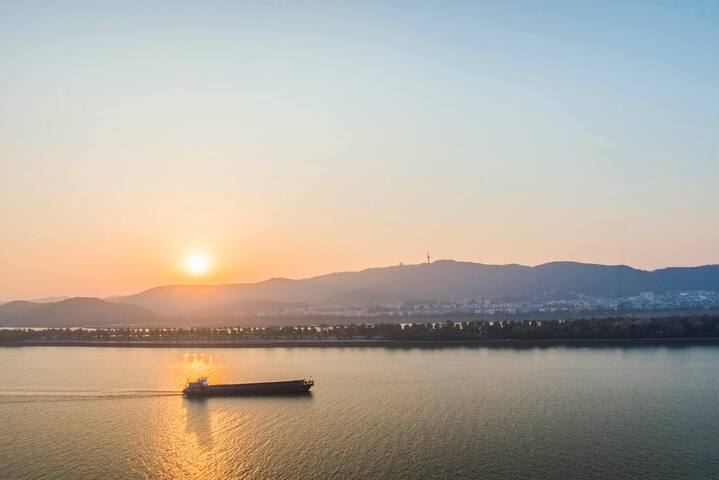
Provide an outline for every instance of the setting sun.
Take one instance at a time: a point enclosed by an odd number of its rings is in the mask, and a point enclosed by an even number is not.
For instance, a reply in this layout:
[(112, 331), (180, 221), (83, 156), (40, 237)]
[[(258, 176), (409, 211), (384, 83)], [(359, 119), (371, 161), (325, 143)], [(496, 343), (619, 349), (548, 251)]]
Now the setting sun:
[(184, 264), (184, 267), (187, 272), (192, 275), (202, 275), (208, 272), (210, 265), (210, 261), (207, 255), (201, 254), (194, 254), (187, 257)]

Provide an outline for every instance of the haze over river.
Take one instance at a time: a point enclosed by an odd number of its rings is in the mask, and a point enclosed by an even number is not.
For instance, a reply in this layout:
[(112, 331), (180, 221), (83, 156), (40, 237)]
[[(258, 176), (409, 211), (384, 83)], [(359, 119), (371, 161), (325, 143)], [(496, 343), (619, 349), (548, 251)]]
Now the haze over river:
[[(466, 479), (535, 478), (628, 479), (719, 478), (719, 347), (605, 347), (392, 349), (388, 348), (272, 348), (206, 349), (59, 347), (0, 348), (0, 463), (3, 479), (142, 478), (265, 478), (400, 479), (429, 478)], [(317, 384), (310, 395), (298, 397), (185, 399), (177, 394), (186, 379), (207, 374), (211, 383), (313, 378)]]

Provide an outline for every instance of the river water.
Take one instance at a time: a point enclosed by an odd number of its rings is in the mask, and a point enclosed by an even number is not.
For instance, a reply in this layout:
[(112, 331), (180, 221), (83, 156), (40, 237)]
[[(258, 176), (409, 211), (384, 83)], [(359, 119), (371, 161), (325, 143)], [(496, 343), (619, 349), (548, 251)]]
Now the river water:
[[(0, 477), (10, 479), (146, 478), (249, 479), (403, 479), (426, 478), (446, 479), (561, 478), (594, 479), (692, 479), (719, 478), (719, 346), (674, 347), (439, 348), (433, 349), (337, 348), (198, 349), (51, 347), (0, 348)], [(206, 374), (212, 383), (314, 378), (316, 385), (311, 395), (298, 397), (185, 399), (176, 394), (186, 379)]]

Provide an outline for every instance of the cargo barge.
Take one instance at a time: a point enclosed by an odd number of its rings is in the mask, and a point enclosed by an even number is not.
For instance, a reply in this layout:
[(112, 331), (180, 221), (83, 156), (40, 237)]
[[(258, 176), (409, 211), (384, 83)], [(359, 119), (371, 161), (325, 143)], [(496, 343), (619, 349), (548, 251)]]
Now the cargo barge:
[(314, 381), (305, 379), (286, 381), (236, 384), (227, 384), (209, 385), (206, 377), (202, 377), (194, 382), (189, 382), (182, 392), (184, 396), (189, 397), (222, 396), (240, 396), (269, 395), (300, 394), (309, 392), (310, 388), (314, 385)]

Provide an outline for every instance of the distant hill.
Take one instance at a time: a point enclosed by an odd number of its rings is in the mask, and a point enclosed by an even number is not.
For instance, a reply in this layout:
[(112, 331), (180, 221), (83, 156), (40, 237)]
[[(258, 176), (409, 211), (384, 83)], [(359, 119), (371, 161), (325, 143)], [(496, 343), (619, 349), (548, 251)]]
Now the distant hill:
[(645, 271), (622, 265), (613, 266), (570, 262), (554, 262), (532, 267), (513, 264), (507, 265), (491, 265), (443, 260), (427, 264), (373, 268), (355, 272), (341, 272), (301, 280), (273, 279), (257, 283), (217, 285), (179, 285), (158, 287), (134, 295), (112, 298), (107, 301), (139, 305), (163, 314), (178, 314), (241, 301), (265, 299), (277, 302), (321, 304), (354, 305), (384, 302), (423, 300), (458, 300), (474, 298), (564, 298), (578, 294), (607, 297), (636, 295), (644, 291), (664, 292), (671, 290), (719, 290), (719, 265), (662, 269), (653, 271)]
[(112, 303), (96, 298), (77, 297), (56, 302), (44, 303), (37, 303), (22, 301), (10, 302), (0, 306), (0, 326), (7, 327), (76, 327), (83, 326), (87, 327), (131, 324), (136, 322), (144, 323), (156, 317), (155, 313), (139, 305)]
[(375, 290), (368, 288), (359, 288), (341, 292), (319, 302), (324, 305), (368, 305), (380, 303), (389, 303), (403, 300), (398, 296), (382, 290)]
[(140, 305), (162, 314), (171, 314), (184, 313), (212, 306), (225, 305), (235, 302), (246, 300), (268, 299), (280, 302), (299, 302), (312, 303), (317, 302), (334, 294), (337, 290), (319, 284), (309, 283), (304, 280), (294, 280), (278, 278), (255, 283), (215, 285), (176, 285), (157, 287), (132, 295), (105, 299), (114, 302)]
[(254, 317), (263, 312), (280, 312), (288, 309), (299, 308), (308, 306), (308, 303), (296, 302), (281, 302), (265, 299), (257, 300), (242, 300), (225, 304), (208, 307), (206, 307), (186, 313), (182, 316), (198, 320), (211, 319), (216, 320), (229, 319), (241, 317)]
[(0, 305), (0, 326), (9, 326), (5, 324), (11, 323), (17, 319), (21, 319), (29, 315), (33, 311), (41, 305), (27, 301), (13, 301)]

